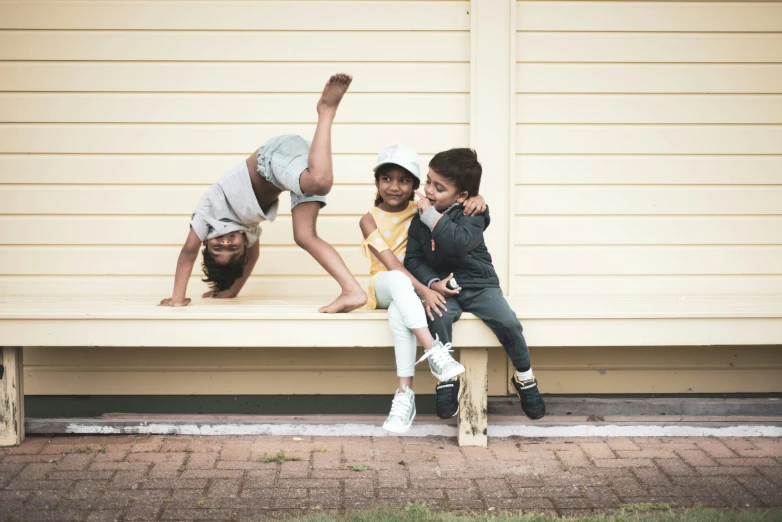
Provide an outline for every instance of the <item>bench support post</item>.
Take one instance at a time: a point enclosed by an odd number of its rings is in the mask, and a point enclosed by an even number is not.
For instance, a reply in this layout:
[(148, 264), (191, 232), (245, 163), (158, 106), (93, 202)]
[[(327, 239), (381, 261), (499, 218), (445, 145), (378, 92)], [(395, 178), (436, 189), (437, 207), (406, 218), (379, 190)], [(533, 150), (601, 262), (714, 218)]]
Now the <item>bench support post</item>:
[(24, 428), (24, 403), (23, 380), (23, 349), (19, 347), (0, 347), (0, 361), (2, 368), (0, 378), (0, 446), (12, 446), (21, 444), (25, 437)]
[(460, 348), (460, 361), (467, 370), (461, 377), (463, 389), (457, 424), (458, 428), (458, 446), (472, 446), (487, 447), (487, 431), (488, 421), (487, 416), (488, 394), (488, 348)]

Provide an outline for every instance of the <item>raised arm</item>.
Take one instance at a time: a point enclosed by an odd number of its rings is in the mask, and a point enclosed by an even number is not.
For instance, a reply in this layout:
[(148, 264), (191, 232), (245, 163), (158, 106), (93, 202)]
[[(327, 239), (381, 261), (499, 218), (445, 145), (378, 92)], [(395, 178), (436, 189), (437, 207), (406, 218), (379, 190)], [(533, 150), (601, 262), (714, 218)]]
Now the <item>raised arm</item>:
[(199, 250), (202, 243), (195, 232), (191, 227), (186, 240), (181, 250), (178, 258), (174, 283), (174, 288), (172, 297), (161, 300), (159, 305), (164, 306), (185, 306), (191, 302), (191, 299), (186, 297), (188, 283), (191, 276), (194, 264), (198, 256)]

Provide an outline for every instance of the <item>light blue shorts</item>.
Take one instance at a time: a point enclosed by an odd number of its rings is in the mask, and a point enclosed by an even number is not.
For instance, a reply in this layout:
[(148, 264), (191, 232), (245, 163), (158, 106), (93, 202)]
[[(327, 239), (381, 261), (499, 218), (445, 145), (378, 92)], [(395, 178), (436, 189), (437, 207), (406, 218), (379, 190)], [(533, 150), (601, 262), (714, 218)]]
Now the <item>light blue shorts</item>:
[(278, 188), (291, 193), (291, 209), (304, 202), (316, 201), (320, 203), (322, 208), (326, 203), (326, 197), (303, 193), (300, 186), (300, 176), (308, 167), (308, 157), (310, 149), (310, 142), (297, 135), (282, 135), (271, 139), (262, 145), (257, 153), (258, 157), (257, 170), (259, 174)]

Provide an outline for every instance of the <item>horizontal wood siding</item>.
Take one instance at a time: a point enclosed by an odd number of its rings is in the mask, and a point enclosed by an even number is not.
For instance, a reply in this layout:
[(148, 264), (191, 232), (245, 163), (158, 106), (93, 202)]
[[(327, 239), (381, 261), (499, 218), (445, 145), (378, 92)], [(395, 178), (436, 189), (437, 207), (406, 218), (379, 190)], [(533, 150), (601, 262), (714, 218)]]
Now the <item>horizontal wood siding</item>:
[[(384, 146), (402, 141), (417, 149), (426, 162), (435, 151), (469, 142), (469, 1), (396, 2), (390, 1), (117, 2), (90, 0), (75, 2), (0, 2), (0, 211), (1, 233), (0, 294), (147, 294), (157, 299), (170, 293), (178, 249), (187, 234), (189, 215), (210, 183), (269, 138), (286, 132), (312, 136), (316, 120), (315, 101), (329, 74), (345, 70), (356, 78), (339, 111), (333, 135), (336, 184), (318, 225), (323, 237), (336, 246), (359, 278), (368, 270), (359, 250), (358, 217), (372, 205), (374, 155)], [(268, 285), (253, 283), (279, 275), (278, 285), (296, 295), (330, 295), (336, 290), (322, 269), (293, 243), (288, 195), (282, 197), (280, 220), (264, 226), (261, 261), (245, 292), (249, 295), (267, 295)], [(188, 293), (198, 295), (206, 288), (196, 277)]]
[(782, 2), (772, 2), (517, 1), (515, 174), (512, 293), (519, 294), (782, 294)]
[[(349, 394), (392, 394), (396, 383), (393, 349), (288, 349), (284, 350), (221, 348), (157, 349), (41, 348), (26, 351), (25, 389), (28, 394), (90, 395), (95, 394), (293, 394), (310, 393)], [(735, 347), (576, 348), (531, 348), (536, 373), (547, 393), (717, 393), (782, 391), (778, 377), (782, 367), (782, 352), (776, 347), (739, 346)], [(489, 349), (489, 394), (504, 396), (506, 384), (505, 367), (506, 354), (501, 348)], [(422, 373), (415, 381), (418, 394), (434, 393), (434, 380)]]
[[(63, 2), (49, 1), (0, 3), (0, 295), (146, 296), (155, 301), (170, 294), (178, 251), (187, 234), (190, 214), (209, 184), (272, 136), (288, 132), (312, 137), (317, 117), (314, 104), (329, 75), (343, 70), (356, 78), (339, 111), (333, 133), (335, 187), (319, 222), (319, 234), (335, 246), (362, 284), (367, 283), (367, 261), (360, 255), (358, 219), (372, 204), (374, 193), (372, 167), (379, 148), (404, 142), (420, 152), (424, 162), (440, 149), (469, 145), (470, 25), (469, 1), (240, 1), (117, 2), (98, 0)], [(308, 349), (295, 353), (311, 362), (304, 366), (286, 350), (194, 350), (138, 351), (75, 349), (64, 360), (48, 349), (27, 349), (28, 394), (116, 393), (234, 393), (315, 393), (331, 386), (331, 393), (386, 393), (394, 389), (393, 350), (342, 351), (321, 355)], [(293, 243), (288, 195), (282, 196), (280, 219), (263, 227), (261, 260), (242, 294), (273, 297), (321, 296), (325, 305), (339, 288), (320, 266)], [(492, 385), (495, 393), (504, 393), (506, 364), (499, 350)], [(188, 293), (193, 298), (205, 291), (197, 262)], [(200, 366), (211, 375), (207, 387), (194, 366)], [(374, 386), (380, 374), (386, 389)]]
[[(471, 76), (471, 5), (470, 1), (308, 0), (121, 2), (98, 0), (21, 2), (0, 0), (0, 296), (137, 296), (156, 301), (170, 294), (177, 253), (188, 231), (188, 216), (208, 185), (274, 134), (295, 133), (311, 136), (316, 121), (315, 102), (328, 74), (346, 70), (356, 78), (337, 115), (333, 136), (335, 186), (319, 222), (319, 234), (335, 246), (363, 285), (367, 280), (357, 220), (370, 207), (374, 192), (371, 169), (377, 149), (401, 141), (420, 151), (424, 165), (439, 150), (471, 144), (471, 110), (492, 105), (469, 98), (482, 87)], [(492, 214), (497, 226), (490, 246), (502, 270), (510, 273), (510, 294), (527, 296), (618, 295), (782, 295), (782, 2), (621, 1), (517, 1), (510, 104), (515, 124), (495, 131), (513, 147), (511, 182), (483, 180), (495, 210), (506, 189), (511, 212)], [(71, 349), (30, 347), (25, 350), (27, 394), (387, 394), (395, 385), (393, 349), (116, 348), (78, 347)], [(779, 347), (594, 347), (602, 325), (591, 320), (562, 322), (573, 344), (586, 334), (592, 347), (531, 347), (535, 371), (546, 393), (716, 393), (781, 391)], [(312, 296), (327, 302), (339, 290), (335, 282), (293, 242), (288, 197), (283, 195), (279, 220), (264, 226), (260, 262), (242, 294), (263, 297)], [(510, 366), (502, 348), (489, 349), (489, 394), (507, 394)], [(206, 289), (195, 268), (188, 293), (194, 298)], [(431, 393), (433, 381), (419, 371), (417, 393)]]

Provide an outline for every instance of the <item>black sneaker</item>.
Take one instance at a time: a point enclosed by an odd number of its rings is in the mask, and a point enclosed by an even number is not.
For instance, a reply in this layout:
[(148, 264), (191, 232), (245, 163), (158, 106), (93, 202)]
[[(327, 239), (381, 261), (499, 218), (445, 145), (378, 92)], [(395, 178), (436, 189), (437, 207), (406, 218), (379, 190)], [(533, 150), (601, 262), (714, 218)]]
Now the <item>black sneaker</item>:
[(461, 384), (459, 378), (455, 378), (436, 384), (436, 413), (439, 418), (445, 419), (454, 417), (459, 411), (459, 401), (461, 394)]
[(514, 375), (511, 382), (515, 390), (521, 401), (521, 408), (527, 417), (534, 420), (542, 418), (546, 414), (545, 404), (539, 392), (537, 380), (533, 377), (533, 379), (523, 381), (519, 381), (516, 375)]

